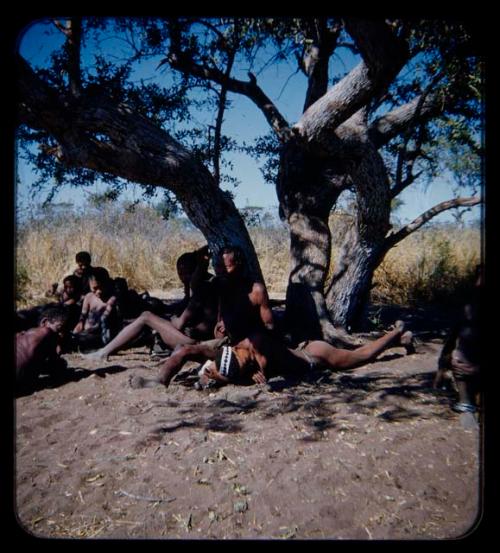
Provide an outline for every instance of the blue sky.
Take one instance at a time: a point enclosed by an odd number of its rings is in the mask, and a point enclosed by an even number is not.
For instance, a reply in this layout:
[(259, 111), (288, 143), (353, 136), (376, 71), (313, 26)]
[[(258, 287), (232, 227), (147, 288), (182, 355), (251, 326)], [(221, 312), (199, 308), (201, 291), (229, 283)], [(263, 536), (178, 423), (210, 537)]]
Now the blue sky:
[[(305, 78), (289, 64), (271, 66), (257, 76), (259, 84), (290, 123), (297, 121), (301, 113), (306, 83)], [(258, 206), (277, 210), (277, 200), (273, 185), (265, 183), (256, 161), (243, 154), (233, 154), (231, 158), (235, 168), (234, 174), (242, 183), (236, 188), (229, 188), (234, 194), (237, 207)], [(262, 114), (249, 99), (236, 94), (228, 94), (233, 108), (226, 111), (223, 132), (240, 140), (250, 142), (256, 137), (268, 132), (269, 126)], [(19, 43), (20, 53), (31, 63), (41, 66), (47, 63), (51, 52), (62, 44), (64, 37), (52, 23), (40, 22), (27, 28)], [(408, 188), (400, 197), (404, 203), (396, 214), (402, 222), (410, 221), (437, 203), (452, 198), (450, 180), (444, 177), (433, 182), (431, 186), (426, 187)], [(18, 204), (21, 210), (27, 206), (43, 201), (44, 196), (33, 197), (30, 186), (34, 176), (29, 166), (19, 159), (18, 172), (20, 183), (17, 192)], [(80, 191), (73, 188), (58, 192), (54, 201), (70, 201), (77, 205), (83, 204), (90, 189)], [(332, 61), (338, 71), (347, 71), (357, 63), (357, 59), (349, 55), (340, 63), (338, 58)], [(106, 42), (102, 46), (117, 55), (123, 47), (123, 43), (111, 40)], [(156, 67), (157, 59), (142, 67), (137, 74), (137, 78), (149, 75), (151, 67)], [(140, 186), (130, 186), (126, 196), (135, 198), (140, 196)], [(466, 216), (466, 220), (480, 218), (480, 210), (477, 206)], [(447, 212), (436, 217), (434, 221), (445, 221), (452, 220), (451, 213)], [(94, 51), (83, 51), (84, 59), (91, 59)], [(241, 67), (242, 78), (246, 78), (245, 72), (250, 68)], [(158, 79), (165, 78), (165, 74), (156, 73)], [(93, 191), (102, 189), (97, 185)], [(200, 113), (200, 118), (208, 116)]]

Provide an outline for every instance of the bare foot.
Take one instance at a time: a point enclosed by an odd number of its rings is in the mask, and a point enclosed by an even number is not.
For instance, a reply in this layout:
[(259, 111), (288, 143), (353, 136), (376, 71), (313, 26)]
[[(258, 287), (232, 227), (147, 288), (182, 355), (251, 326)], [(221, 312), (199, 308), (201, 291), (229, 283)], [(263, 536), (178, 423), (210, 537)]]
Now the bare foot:
[(417, 352), (416, 351), (412, 332), (410, 331), (406, 331), (401, 335), (400, 339), (400, 343), (406, 350), (407, 355), (413, 354)]
[(96, 362), (104, 361), (108, 361), (108, 356), (104, 354), (103, 354), (101, 350), (97, 350), (97, 351), (87, 354), (82, 355), (82, 356), (85, 360), (92, 361), (98, 361)]
[(401, 320), (396, 320), (394, 324), (394, 329), (399, 331), (402, 335), (404, 333), (405, 329), (405, 322)]

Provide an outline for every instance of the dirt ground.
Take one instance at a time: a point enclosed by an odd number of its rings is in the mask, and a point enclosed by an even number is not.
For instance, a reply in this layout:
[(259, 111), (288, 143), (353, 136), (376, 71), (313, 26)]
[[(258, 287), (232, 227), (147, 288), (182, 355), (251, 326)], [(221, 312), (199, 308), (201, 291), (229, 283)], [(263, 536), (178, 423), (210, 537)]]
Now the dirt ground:
[(441, 321), (419, 320), (418, 313), (406, 314), (418, 338), (417, 353), (407, 356), (401, 347), (386, 351), (375, 362), (358, 369), (341, 373), (318, 371), (299, 381), (277, 377), (266, 384), (198, 391), (194, 389), (196, 364), (188, 365), (167, 388), (132, 390), (127, 381), (132, 374), (149, 375), (157, 371), (159, 360), (150, 357), (147, 348), (136, 348), (112, 356), (109, 362), (94, 366), (77, 354), (66, 355), (69, 367), (65, 382), (41, 382), (39, 390), (16, 399), (16, 509), (19, 525), (36, 537), (219, 539), (430, 539), (459, 537), (473, 528), (480, 511), (481, 425), (466, 429), (450, 407), (455, 395), (450, 391), (433, 392), (431, 386), (442, 341)]

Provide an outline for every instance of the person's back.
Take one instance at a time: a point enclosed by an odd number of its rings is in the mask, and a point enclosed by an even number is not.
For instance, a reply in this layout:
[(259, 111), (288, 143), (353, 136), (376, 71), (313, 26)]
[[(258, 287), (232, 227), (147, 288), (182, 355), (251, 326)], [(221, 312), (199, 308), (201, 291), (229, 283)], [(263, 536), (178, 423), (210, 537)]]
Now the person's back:
[(186, 278), (189, 283), (189, 298), (185, 308), (178, 317), (172, 317), (171, 321), (176, 328), (195, 340), (204, 340), (213, 338), (214, 327), (217, 321), (218, 307), (218, 297), (216, 279), (208, 270), (210, 256), (209, 247), (205, 246), (189, 254), (192, 263), (186, 274)]
[(18, 386), (25, 386), (31, 384), (40, 373), (45, 370), (50, 371), (60, 368), (58, 363), (59, 358), (57, 349), (64, 329), (67, 324), (67, 312), (62, 306), (48, 307), (42, 317), (39, 326), (20, 332), (16, 334), (16, 382)]

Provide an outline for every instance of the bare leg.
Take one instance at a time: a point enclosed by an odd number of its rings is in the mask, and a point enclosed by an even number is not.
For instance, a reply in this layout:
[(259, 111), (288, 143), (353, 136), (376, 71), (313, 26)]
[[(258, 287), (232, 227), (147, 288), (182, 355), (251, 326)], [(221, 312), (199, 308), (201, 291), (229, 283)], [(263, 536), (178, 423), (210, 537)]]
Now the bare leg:
[(404, 342), (408, 342), (412, 335), (404, 332), (404, 325), (402, 321), (397, 321), (395, 328), (376, 340), (354, 350), (350, 350), (338, 349), (323, 341), (314, 341), (309, 343), (306, 347), (304, 351), (309, 354), (322, 361), (328, 366), (335, 370), (349, 369), (367, 362), (374, 359), (383, 351), (389, 347), (395, 345), (407, 345), (400, 340), (405, 336)]
[(174, 327), (169, 321), (158, 316), (146, 310), (135, 320), (121, 330), (119, 334), (104, 347), (92, 354), (85, 356), (89, 359), (94, 360), (107, 360), (108, 356), (122, 348), (134, 340), (141, 332), (146, 327), (156, 330), (160, 335), (162, 339), (168, 346), (173, 347), (179, 344), (193, 344), (197, 342), (188, 337)]
[(163, 385), (167, 388), (172, 379), (182, 368), (187, 361), (201, 361), (207, 359), (215, 359), (217, 350), (211, 347), (199, 344), (193, 345), (183, 345), (176, 350), (166, 361), (161, 364), (160, 371), (158, 377), (147, 379), (137, 376), (132, 376), (129, 380), (131, 387), (136, 388), (153, 387), (159, 385)]

